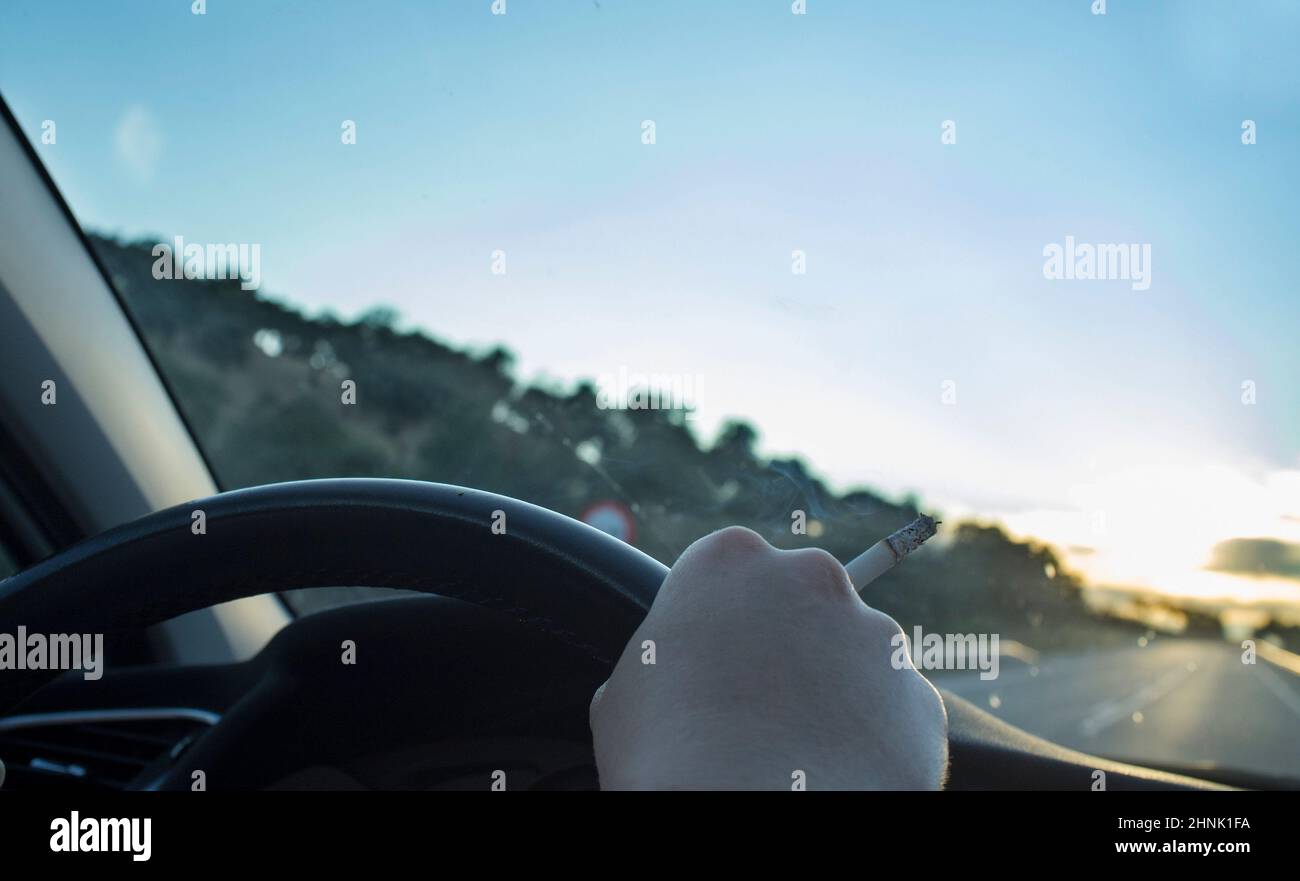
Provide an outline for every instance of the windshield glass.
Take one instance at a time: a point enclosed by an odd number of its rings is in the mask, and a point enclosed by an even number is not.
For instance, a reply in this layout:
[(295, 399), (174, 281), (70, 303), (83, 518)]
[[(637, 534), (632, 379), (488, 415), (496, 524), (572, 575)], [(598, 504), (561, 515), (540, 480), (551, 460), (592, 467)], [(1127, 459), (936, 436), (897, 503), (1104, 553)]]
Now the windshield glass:
[(1300, 10), (1289, 4), (1152, 3), (1093, 17), (1085, 4), (859, 4), (641, 3), (471, 3), (313, 4), (91, 4), (8, 0), (0, 10), (0, 90), (85, 231), (146, 340), (223, 489), (314, 477), (387, 475), (500, 491), (589, 521), (668, 563), (701, 534), (739, 522), (783, 547), (822, 546), (844, 561), (923, 511), (942, 516), (940, 536), (877, 584), (866, 599), (899, 619), (927, 676), (1006, 720), (1073, 748), (1155, 764), (1221, 766), (1300, 777), (1300, 357), (1295, 255), (1300, 86), (1294, 48)]

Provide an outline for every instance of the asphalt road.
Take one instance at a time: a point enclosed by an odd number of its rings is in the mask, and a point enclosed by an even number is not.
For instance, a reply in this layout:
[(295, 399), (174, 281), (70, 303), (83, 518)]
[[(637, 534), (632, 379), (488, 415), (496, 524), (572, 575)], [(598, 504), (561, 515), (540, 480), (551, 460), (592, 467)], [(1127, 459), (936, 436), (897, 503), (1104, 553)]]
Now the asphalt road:
[(1097, 755), (1138, 763), (1206, 764), (1300, 779), (1300, 658), (1280, 656), (1273, 663), (1261, 654), (1254, 665), (1243, 664), (1240, 650), (1226, 643), (1158, 638), (1146, 647), (1040, 657), (1036, 666), (1003, 657), (998, 679), (981, 682), (977, 672), (926, 672), (935, 684), (948, 689), (1011, 724), (1062, 745)]

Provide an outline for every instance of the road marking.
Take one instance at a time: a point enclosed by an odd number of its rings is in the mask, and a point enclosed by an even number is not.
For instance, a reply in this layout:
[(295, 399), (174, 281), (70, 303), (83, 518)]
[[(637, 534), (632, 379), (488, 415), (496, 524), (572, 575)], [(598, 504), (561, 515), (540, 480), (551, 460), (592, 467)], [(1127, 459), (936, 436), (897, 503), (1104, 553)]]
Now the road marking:
[(1080, 724), (1080, 729), (1084, 735), (1091, 737), (1142, 710), (1162, 699), (1184, 682), (1193, 673), (1184, 665), (1180, 665), (1145, 686), (1126, 699), (1114, 701), (1104, 701), (1094, 706), (1088, 716), (1084, 718)]
[(1264, 640), (1259, 640), (1256, 644), (1257, 654), (1272, 663), (1300, 677), (1300, 655), (1283, 649)]
[(1266, 666), (1257, 665), (1256, 669), (1262, 676), (1261, 681), (1274, 693), (1276, 697), (1296, 715), (1300, 718), (1300, 698), (1287, 686), (1278, 673)]

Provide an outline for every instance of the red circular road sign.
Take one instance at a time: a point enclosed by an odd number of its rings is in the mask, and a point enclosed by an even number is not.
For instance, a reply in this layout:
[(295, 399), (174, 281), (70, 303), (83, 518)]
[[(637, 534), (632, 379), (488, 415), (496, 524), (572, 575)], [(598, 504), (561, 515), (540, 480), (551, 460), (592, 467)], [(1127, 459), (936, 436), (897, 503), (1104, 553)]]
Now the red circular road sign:
[(633, 544), (636, 536), (635, 519), (630, 509), (618, 500), (601, 500), (588, 505), (579, 516), (582, 521), (628, 544)]

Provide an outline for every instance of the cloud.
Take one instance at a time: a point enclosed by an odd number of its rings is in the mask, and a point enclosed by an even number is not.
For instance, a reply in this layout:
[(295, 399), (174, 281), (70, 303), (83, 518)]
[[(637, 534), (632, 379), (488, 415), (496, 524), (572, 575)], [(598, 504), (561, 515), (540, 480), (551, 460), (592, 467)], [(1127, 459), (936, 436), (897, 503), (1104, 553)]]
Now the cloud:
[(1300, 545), (1271, 539), (1255, 538), (1235, 538), (1218, 543), (1214, 548), (1211, 561), (1206, 568), (1215, 571), (1256, 576), (1274, 576), (1300, 581)]
[(114, 133), (114, 145), (116, 156), (138, 182), (147, 182), (153, 179), (156, 166), (163, 152), (163, 142), (160, 129), (151, 112), (141, 105), (129, 107), (116, 126)]

